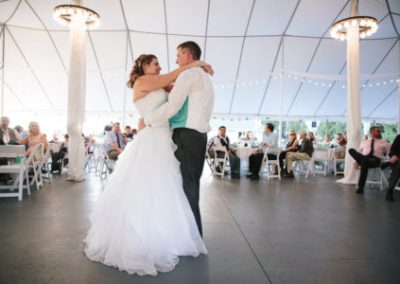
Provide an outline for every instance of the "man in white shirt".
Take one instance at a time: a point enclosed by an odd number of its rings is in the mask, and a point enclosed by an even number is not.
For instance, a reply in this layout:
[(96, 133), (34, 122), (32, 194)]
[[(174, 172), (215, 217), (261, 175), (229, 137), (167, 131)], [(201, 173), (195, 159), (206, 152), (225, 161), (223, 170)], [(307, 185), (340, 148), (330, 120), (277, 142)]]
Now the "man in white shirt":
[[(177, 147), (175, 154), (176, 158), (180, 161), (180, 165), (183, 181), (183, 187), (197, 223), (200, 234), (202, 235), (202, 228), (200, 211), (199, 206), (199, 193), (200, 179), (204, 165), (207, 140), (207, 133), (211, 128), (209, 124), (213, 109), (214, 97), (214, 91), (212, 83), (206, 72), (201, 67), (195, 67), (182, 72), (178, 77), (171, 92), (168, 97), (168, 101), (162, 105), (156, 110), (139, 121), (139, 129), (143, 128), (143, 126), (150, 127), (163, 123), (166, 119), (170, 119), (170, 124), (173, 131), (173, 140)], [(195, 42), (189, 41), (181, 44), (177, 47), (177, 56), (176, 63), (180, 66), (184, 66), (196, 60), (199, 60), (201, 55), (201, 49)]]
[[(219, 135), (215, 136), (209, 141), (207, 149), (208, 149), (210, 156), (210, 157), (214, 157), (214, 152), (212, 149), (213, 146), (225, 146), (229, 156), (229, 162), (231, 170), (231, 178), (240, 178), (240, 159), (236, 154), (236, 150), (230, 146), (230, 140), (228, 136), (226, 136), (226, 127), (224, 126), (220, 126), (219, 129)], [(219, 157), (220, 152), (217, 152), (217, 156)], [(220, 153), (224, 154), (224, 152)], [(223, 159), (223, 155), (221, 155), (222, 157)], [(225, 169), (221, 169), (219, 170), (223, 170)]]
[[(263, 142), (260, 143), (260, 148), (257, 152), (250, 155), (249, 158), (249, 173), (248, 177), (255, 180), (259, 178), (259, 171), (260, 171), (265, 150), (269, 147), (274, 148), (278, 147), (278, 137), (274, 132), (274, 125), (268, 122), (264, 129), (263, 138)], [(277, 159), (276, 154), (268, 154), (268, 159)]]

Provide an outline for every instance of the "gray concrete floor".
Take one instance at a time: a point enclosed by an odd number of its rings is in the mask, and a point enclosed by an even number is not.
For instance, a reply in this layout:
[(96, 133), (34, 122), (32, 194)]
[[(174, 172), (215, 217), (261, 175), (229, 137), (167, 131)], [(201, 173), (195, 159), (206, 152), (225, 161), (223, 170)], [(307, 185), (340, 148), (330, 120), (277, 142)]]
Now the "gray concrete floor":
[(51, 184), (47, 183), (39, 192), (33, 190), (31, 196), (25, 196), (21, 203), (15, 198), (0, 198), (0, 283), (400, 283), (400, 221), (400, 195), (397, 191), (397, 202), (389, 203), (384, 200), (383, 193), (376, 190), (367, 190), (364, 196), (356, 195), (353, 187), (336, 184), (333, 177), (300, 178), (278, 181), (222, 180), (211, 177), (207, 171), (203, 176), (201, 205), (204, 225), (204, 238), (210, 255), (197, 258), (183, 257), (174, 271), (160, 274), (156, 277), (139, 277), (87, 260), (82, 251), (82, 241), (89, 226), (89, 216), (104, 186), (97, 177), (89, 175), (85, 182), (75, 183), (66, 181), (64, 177), (56, 176)]

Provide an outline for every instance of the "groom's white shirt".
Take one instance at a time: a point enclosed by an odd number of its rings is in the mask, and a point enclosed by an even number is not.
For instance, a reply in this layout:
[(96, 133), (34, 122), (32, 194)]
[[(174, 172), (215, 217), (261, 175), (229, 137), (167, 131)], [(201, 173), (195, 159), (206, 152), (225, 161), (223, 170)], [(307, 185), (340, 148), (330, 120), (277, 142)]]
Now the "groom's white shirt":
[(153, 112), (145, 116), (144, 119), (146, 126), (155, 126), (162, 125), (167, 120), (174, 116), (171, 120), (171, 127), (174, 128), (182, 128), (181, 127), (193, 129), (206, 134), (211, 128), (209, 122), (213, 111), (214, 95), (214, 89), (208, 74), (201, 67), (196, 67), (184, 71), (179, 75), (172, 90), (168, 96), (168, 101)]

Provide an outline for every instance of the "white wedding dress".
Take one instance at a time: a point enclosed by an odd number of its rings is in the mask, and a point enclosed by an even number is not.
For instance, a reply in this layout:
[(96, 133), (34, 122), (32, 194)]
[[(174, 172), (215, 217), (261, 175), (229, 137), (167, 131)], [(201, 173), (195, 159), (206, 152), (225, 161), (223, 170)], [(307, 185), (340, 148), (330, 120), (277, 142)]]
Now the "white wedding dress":
[[(97, 203), (91, 218), (91, 227), (85, 240), (84, 252), (88, 258), (126, 271), (130, 274), (148, 275), (157, 275), (157, 272), (169, 272), (177, 265), (179, 260), (178, 256), (195, 256), (208, 253), (200, 235), (192, 212), (182, 187), (182, 179), (179, 167), (179, 163), (173, 155), (176, 147), (171, 138), (168, 120), (163, 127), (147, 127), (141, 131), (119, 156), (114, 172), (110, 176), (105, 190)], [(166, 93), (162, 90), (156, 90), (134, 104), (142, 117), (151, 112), (166, 101)]]

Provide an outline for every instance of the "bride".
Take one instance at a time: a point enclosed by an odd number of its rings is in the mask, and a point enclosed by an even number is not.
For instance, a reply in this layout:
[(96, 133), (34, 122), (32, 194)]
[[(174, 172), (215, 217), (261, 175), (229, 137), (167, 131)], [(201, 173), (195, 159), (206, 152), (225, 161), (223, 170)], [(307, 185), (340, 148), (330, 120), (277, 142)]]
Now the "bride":
[[(97, 202), (96, 207), (91, 217), (91, 227), (86, 237), (84, 252), (88, 258), (126, 271), (130, 274), (149, 275), (155, 276), (159, 272), (169, 272), (177, 265), (179, 260), (178, 256), (195, 256), (208, 253), (200, 235), (192, 212), (183, 190), (179, 164), (174, 155), (175, 145), (172, 140), (168, 120), (164, 125), (159, 127), (148, 127), (139, 132), (134, 141), (128, 144), (124, 152), (120, 154), (114, 171), (110, 177), (104, 192)], [(129, 87), (134, 88), (134, 103), (141, 117), (156, 109), (167, 100), (167, 93), (163, 88), (168, 89), (181, 72), (189, 68), (201, 66), (209, 72), (213, 71), (202, 61), (196, 61), (187, 66), (179, 68), (167, 74), (159, 75), (161, 69), (155, 55), (143, 55), (137, 58), (128, 83)]]

